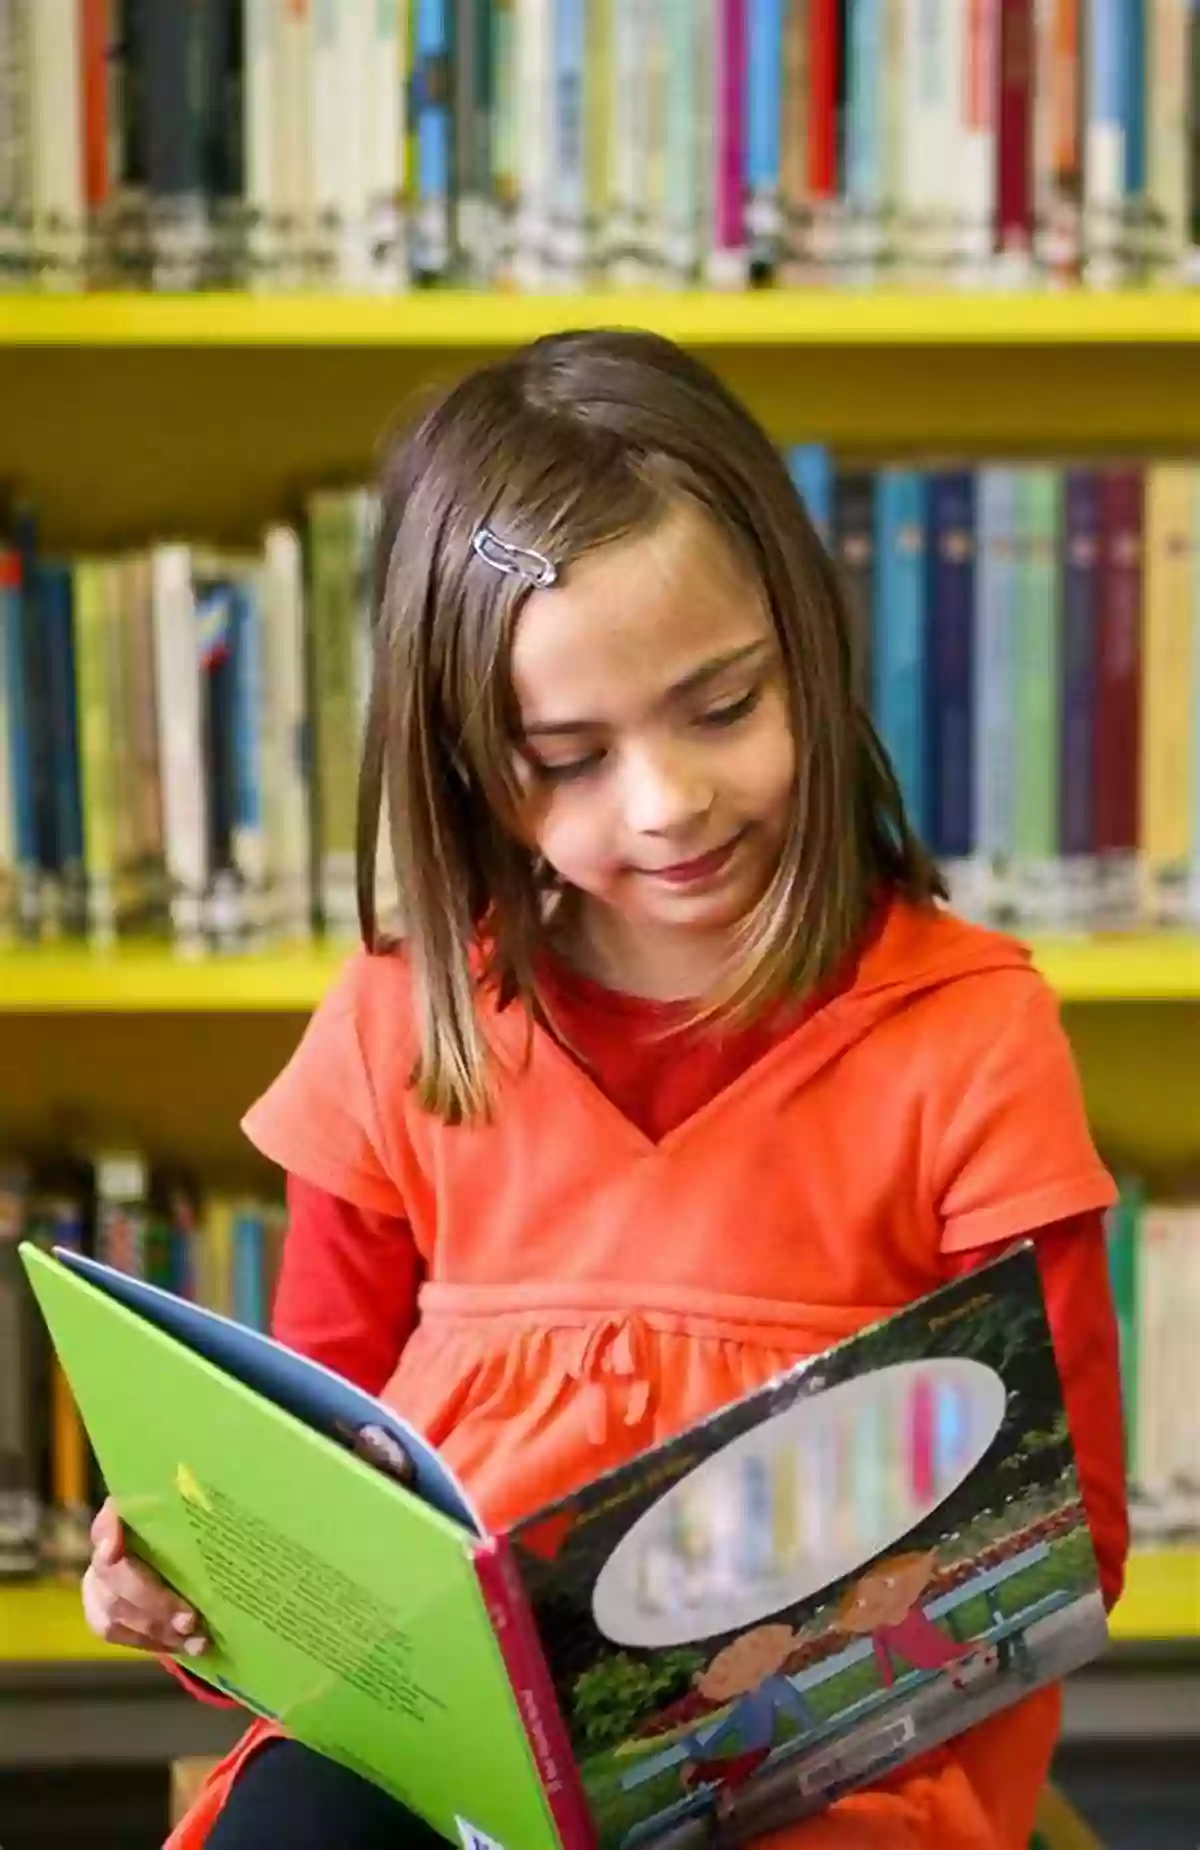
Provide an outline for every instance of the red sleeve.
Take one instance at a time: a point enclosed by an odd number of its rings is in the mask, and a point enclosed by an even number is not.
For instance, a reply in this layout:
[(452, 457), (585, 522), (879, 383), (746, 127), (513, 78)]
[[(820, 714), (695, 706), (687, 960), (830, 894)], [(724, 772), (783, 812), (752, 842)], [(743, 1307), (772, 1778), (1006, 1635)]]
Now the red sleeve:
[[(1111, 1297), (1104, 1215), (1092, 1211), (1047, 1226), (1033, 1234), (1082, 1493), (1107, 1606), (1111, 1609), (1121, 1592), (1129, 1543), (1118, 1331)], [(995, 1247), (945, 1255), (951, 1275), (960, 1275), (995, 1255)]]
[[(354, 1206), (295, 1176), (287, 1177), (288, 1226), (272, 1314), (272, 1334), (293, 1349), (323, 1364), (374, 1395), (386, 1385), (415, 1322), (420, 1261), (405, 1219)], [(161, 1661), (201, 1700), (221, 1706), (237, 1707), (169, 1657)]]

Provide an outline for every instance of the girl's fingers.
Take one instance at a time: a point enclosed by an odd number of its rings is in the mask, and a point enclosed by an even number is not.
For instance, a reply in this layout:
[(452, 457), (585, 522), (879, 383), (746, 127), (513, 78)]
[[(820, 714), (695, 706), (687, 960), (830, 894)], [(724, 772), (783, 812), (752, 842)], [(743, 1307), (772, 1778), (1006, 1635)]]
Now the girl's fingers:
[(123, 1530), (114, 1500), (108, 1496), (97, 1513), (91, 1526), (90, 1536), (97, 1558), (105, 1565), (114, 1564), (124, 1556), (124, 1539)]
[(152, 1614), (137, 1604), (117, 1597), (109, 1604), (107, 1616), (109, 1641), (120, 1642), (111, 1635), (117, 1631), (135, 1636), (142, 1648), (173, 1653), (182, 1651), (189, 1655), (197, 1655), (205, 1649), (207, 1642), (194, 1614), (187, 1611), (175, 1616), (186, 1619), (186, 1629), (172, 1619), (170, 1612)]

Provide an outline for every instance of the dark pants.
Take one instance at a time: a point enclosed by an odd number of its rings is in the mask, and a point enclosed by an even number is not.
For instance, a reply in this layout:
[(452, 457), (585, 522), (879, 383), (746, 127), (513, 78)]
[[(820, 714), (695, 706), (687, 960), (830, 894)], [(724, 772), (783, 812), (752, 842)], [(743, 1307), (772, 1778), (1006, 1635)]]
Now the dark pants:
[(289, 1739), (266, 1742), (249, 1760), (235, 1782), (207, 1842), (207, 1850), (434, 1850), (445, 1841), (386, 1795), (351, 1772)]

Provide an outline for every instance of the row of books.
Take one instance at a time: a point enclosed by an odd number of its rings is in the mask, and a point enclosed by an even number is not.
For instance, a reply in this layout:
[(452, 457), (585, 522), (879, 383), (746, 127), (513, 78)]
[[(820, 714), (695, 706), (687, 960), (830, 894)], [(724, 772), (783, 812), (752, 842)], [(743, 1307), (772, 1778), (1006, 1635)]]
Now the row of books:
[[(104, 1150), (93, 1157), (0, 1163), (0, 1578), (75, 1567), (87, 1557), (89, 1517), (102, 1490), (72, 1399), (50, 1350), (15, 1248), (22, 1238), (82, 1251), (259, 1330), (268, 1326), (285, 1229), (285, 1210), (277, 1200), (204, 1188), (182, 1171), (154, 1166), (137, 1150)], [(1120, 1331), (1132, 1517), (1135, 1539), (1150, 1546), (1200, 1536), (1200, 1428), (1193, 1416), (1200, 1394), (1200, 1197), (1151, 1190), (1130, 1174), (1108, 1219), (1110, 1272)]]
[(281, 1202), (251, 1194), (201, 1190), (180, 1170), (152, 1167), (137, 1150), (117, 1149), (82, 1157), (0, 1161), (0, 1580), (55, 1570), (74, 1572), (90, 1553), (88, 1526), (103, 1492), (97, 1467), (16, 1254), (22, 1239), (85, 1253), (255, 1328), (267, 1328), (285, 1222)]
[(416, 282), (527, 288), (846, 283), (1119, 282), (1200, 275), (1200, 16), (1186, 0), (206, 0), (0, 0), (0, 265), (11, 286), (397, 290)]
[[(861, 620), (865, 690), (898, 773), (915, 826), (945, 869), (960, 911), (994, 923), (1041, 931), (1200, 925), (1200, 466), (1185, 462), (919, 464), (843, 462), (812, 443), (787, 452), (797, 486), (841, 568)], [(372, 552), (378, 510), (371, 490), (316, 491), (300, 523), (271, 527), (257, 552), (231, 555), (177, 541), (114, 557), (43, 558), (31, 513), (19, 511), (0, 550), (0, 931), (20, 939), (169, 937), (187, 953), (355, 932), (355, 775), (370, 668)]]

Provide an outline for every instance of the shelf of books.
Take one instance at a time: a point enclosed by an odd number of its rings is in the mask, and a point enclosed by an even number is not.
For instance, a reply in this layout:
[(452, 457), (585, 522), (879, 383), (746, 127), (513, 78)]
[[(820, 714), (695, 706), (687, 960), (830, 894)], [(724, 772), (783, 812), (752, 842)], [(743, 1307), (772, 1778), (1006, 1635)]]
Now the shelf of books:
[[(151, 946), (128, 944), (108, 949), (65, 943), (0, 949), (0, 1013), (222, 1013), (309, 1012), (328, 988), (349, 950), (345, 942), (296, 944), (255, 951), (180, 952), (166, 942)], [(1200, 1002), (1200, 934), (1137, 933), (1032, 939), (1029, 944), (1035, 963), (1065, 1003)]]

